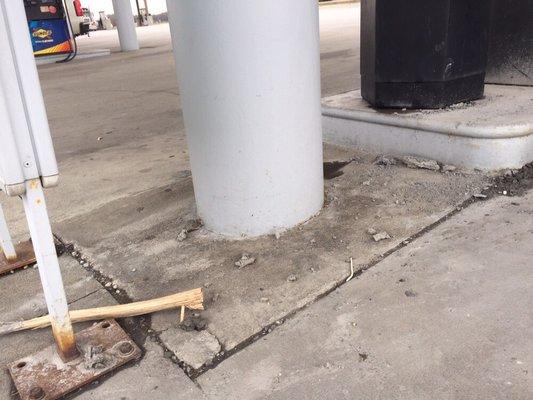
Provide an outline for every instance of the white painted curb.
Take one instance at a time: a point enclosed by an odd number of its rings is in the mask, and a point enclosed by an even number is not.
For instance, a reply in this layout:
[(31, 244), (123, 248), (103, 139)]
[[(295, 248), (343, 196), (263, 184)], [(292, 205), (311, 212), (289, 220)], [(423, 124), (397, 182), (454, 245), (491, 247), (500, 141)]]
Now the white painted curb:
[(324, 138), (326, 142), (356, 147), (367, 151), (397, 155), (413, 155), (434, 159), (443, 163), (486, 170), (497, 170), (507, 168), (519, 168), (533, 160), (533, 88), (487, 85), (485, 98), (469, 105), (448, 108), (444, 110), (412, 111), (389, 110), (377, 111), (369, 107), (360, 97), (360, 91), (355, 91), (323, 99), (323, 116)]

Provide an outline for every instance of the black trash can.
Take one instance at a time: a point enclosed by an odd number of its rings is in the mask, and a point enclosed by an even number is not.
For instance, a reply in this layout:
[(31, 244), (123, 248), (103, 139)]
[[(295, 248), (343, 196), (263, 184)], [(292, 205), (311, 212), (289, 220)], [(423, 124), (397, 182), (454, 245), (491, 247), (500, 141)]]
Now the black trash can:
[(491, 9), (492, 0), (362, 0), (361, 11), (361, 63), (362, 97), (375, 107), (386, 108), (441, 108), (455, 103), (478, 99), (483, 96)]

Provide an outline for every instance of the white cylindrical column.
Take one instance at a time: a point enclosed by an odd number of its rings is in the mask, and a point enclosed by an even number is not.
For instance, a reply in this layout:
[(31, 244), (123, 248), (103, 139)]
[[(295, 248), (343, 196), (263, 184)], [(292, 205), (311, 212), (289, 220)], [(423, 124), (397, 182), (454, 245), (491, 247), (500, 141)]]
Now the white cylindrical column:
[(139, 50), (139, 47), (135, 24), (131, 6), (130, 0), (112, 0), (114, 11), (114, 15), (116, 22), (122, 52)]
[(227, 0), (221, 1), (199, 0), (167, 0), (174, 52), (177, 68), (198, 213), (207, 228), (222, 234), (256, 236), (289, 228), (311, 217), (321, 209), (324, 195), (323, 190), (318, 4), (317, 0)]

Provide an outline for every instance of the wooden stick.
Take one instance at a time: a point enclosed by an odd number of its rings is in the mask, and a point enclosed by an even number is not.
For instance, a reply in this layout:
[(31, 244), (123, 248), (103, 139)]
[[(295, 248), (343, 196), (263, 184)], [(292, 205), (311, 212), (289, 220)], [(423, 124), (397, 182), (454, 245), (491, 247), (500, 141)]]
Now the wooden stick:
[[(203, 293), (201, 288), (200, 288), (168, 296), (150, 300), (112, 306), (103, 307), (81, 310), (74, 310), (69, 312), (70, 318), (73, 323), (111, 318), (120, 318), (137, 316), (174, 308), (183, 307), (199, 310), (203, 310)], [(24, 321), (0, 323), (0, 336), (14, 332), (31, 329), (40, 329), (51, 325), (50, 318), (47, 314), (46, 316)]]
[(351, 256), (350, 261), (350, 270), (351, 272), (349, 276), (346, 280), (345, 282), (349, 282), (354, 276), (355, 272), (354, 270), (353, 259)]
[(185, 308), (186, 308), (185, 306), (181, 306), (180, 321), (181, 324), (184, 321), (185, 317)]

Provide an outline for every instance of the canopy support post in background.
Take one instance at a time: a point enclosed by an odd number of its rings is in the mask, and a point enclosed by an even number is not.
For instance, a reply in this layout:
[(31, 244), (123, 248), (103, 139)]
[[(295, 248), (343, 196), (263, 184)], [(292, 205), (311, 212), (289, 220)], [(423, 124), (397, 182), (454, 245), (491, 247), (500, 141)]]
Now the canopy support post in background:
[(121, 50), (124, 52), (139, 50), (139, 46), (135, 24), (132, 10), (130, 0), (113, 0), (114, 15), (117, 27)]

